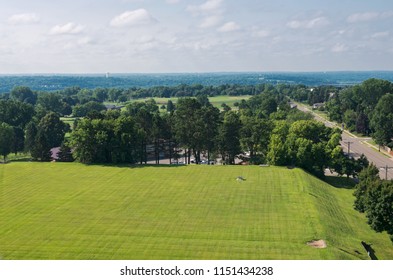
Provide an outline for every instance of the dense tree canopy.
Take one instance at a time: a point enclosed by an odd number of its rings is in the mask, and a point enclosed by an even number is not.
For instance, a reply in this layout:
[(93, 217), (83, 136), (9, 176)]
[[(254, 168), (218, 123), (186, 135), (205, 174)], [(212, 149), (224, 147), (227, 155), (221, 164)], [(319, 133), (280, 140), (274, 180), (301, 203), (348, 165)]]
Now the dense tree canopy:
[[(383, 129), (382, 126), (386, 125), (382, 116), (374, 116), (376, 112), (380, 111), (382, 109), (387, 115), (385, 119), (389, 118), (391, 124), (392, 122), (389, 113), (386, 109), (389, 103), (387, 103), (385, 108), (381, 108), (384, 106), (379, 102), (383, 99), (385, 103), (390, 101), (385, 96), (393, 93), (393, 83), (384, 80), (370, 79), (365, 81), (361, 84), (346, 88), (333, 95), (328, 98), (326, 106), (327, 112), (330, 119), (339, 122), (343, 122), (348, 130), (368, 135), (373, 132), (376, 139), (380, 144), (386, 145), (387, 141), (381, 133)], [(374, 119), (370, 127), (370, 121), (373, 117)]]
[[(85, 162), (114, 162), (145, 163), (153, 156), (158, 164), (162, 156), (178, 158), (180, 152), (184, 154), (186, 163), (190, 163), (192, 156), (197, 164), (207, 158), (209, 162), (221, 157), (224, 163), (231, 164), (241, 161), (255, 164), (264, 163), (299, 166), (312, 173), (322, 177), (325, 168), (329, 168), (341, 174), (355, 175), (360, 165), (353, 160), (346, 158), (339, 147), (339, 133), (311, 120), (312, 116), (291, 108), (289, 101), (289, 97), (309, 102), (328, 102), (327, 108), (331, 117), (346, 121), (347, 127), (369, 132), (370, 108), (365, 105), (383, 106), (376, 101), (385, 91), (390, 89), (390, 82), (371, 80), (361, 85), (342, 89), (330, 86), (323, 86), (310, 88), (300, 85), (222, 85), (218, 86), (190, 85), (184, 84), (172, 87), (161, 86), (146, 88), (100, 88), (92, 89), (73, 87), (51, 93), (33, 92), (29, 88), (17, 87), (10, 95), (11, 99), (0, 100), (0, 120), (5, 121), (14, 128), (13, 151), (20, 151), (24, 141), (26, 150), (31, 152), (34, 159), (49, 160), (48, 150), (64, 142), (64, 136), (68, 129), (58, 117), (71, 114), (76, 118), (69, 142), (74, 151), (76, 159)], [(105, 111), (104, 101), (119, 102), (141, 97), (180, 97), (175, 105), (171, 100), (160, 110), (153, 98), (142, 102), (127, 102), (122, 110)], [(235, 109), (225, 104), (221, 111), (210, 104), (209, 96), (224, 95), (252, 95), (251, 99), (238, 101)], [(377, 97), (371, 100), (364, 93), (375, 89)], [(34, 97), (35, 108), (27, 101)], [(119, 127), (125, 131), (124, 136)], [(377, 121), (377, 114), (373, 119)], [(23, 139), (21, 132), (25, 134)]]
[(37, 97), (35, 93), (28, 87), (22, 86), (18, 86), (13, 88), (10, 94), (10, 97), (15, 100), (26, 103), (33, 104), (33, 106), (36, 102)]
[(377, 143), (381, 145), (385, 145), (389, 146), (393, 148), (393, 94), (387, 94), (383, 96), (378, 102), (372, 115), (371, 122), (371, 126), (374, 131), (373, 135)]
[(12, 149), (12, 143), (14, 136), (14, 132), (13, 128), (9, 125), (5, 123), (1, 122), (3, 123), (0, 123), (0, 153), (3, 157), (3, 158), (4, 163), (6, 161), (6, 157), (11, 153)]
[(393, 182), (381, 180), (378, 175), (378, 169), (372, 165), (360, 172), (359, 178), (359, 182), (356, 187), (354, 194), (356, 198), (354, 205), (356, 210), (365, 213), (369, 224), (375, 231), (380, 232), (386, 231), (391, 237), (393, 243)]

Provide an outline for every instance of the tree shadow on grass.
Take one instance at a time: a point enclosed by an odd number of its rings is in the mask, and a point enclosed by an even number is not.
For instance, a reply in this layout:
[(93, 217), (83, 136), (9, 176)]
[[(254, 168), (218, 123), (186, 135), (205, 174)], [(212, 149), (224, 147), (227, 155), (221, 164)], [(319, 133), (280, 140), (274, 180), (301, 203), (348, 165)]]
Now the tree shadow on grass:
[(7, 162), (30, 162), (32, 161), (31, 157), (26, 157), (24, 158), (12, 159)]
[(361, 243), (366, 251), (371, 260), (378, 260), (377, 256), (375, 255), (375, 251), (372, 247), (371, 244), (369, 244), (363, 241), (361, 241)]
[(187, 165), (181, 164), (102, 164), (96, 163), (98, 164), (84, 164), (87, 166), (109, 167), (122, 168), (128, 168), (132, 169), (141, 168), (146, 168), (150, 167), (159, 168), (172, 168), (183, 167)]
[(354, 189), (356, 184), (356, 182), (351, 178), (335, 176), (326, 176), (324, 180), (326, 182), (336, 188), (345, 189)]

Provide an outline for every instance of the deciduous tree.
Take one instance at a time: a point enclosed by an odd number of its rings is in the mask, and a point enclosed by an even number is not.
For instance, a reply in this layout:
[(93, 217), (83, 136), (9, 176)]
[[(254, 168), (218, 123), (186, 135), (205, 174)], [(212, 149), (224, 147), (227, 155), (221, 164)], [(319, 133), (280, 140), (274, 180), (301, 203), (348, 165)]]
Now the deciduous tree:
[(3, 157), (3, 161), (6, 162), (6, 158), (8, 155), (12, 150), (12, 144), (14, 136), (14, 132), (13, 128), (9, 125), (5, 123), (0, 123), (0, 152)]

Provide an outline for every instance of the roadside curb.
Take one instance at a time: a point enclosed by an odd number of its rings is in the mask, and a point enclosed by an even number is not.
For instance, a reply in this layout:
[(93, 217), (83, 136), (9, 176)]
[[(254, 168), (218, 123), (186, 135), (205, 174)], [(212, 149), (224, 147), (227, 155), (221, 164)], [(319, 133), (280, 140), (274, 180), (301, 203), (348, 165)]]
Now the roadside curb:
[(368, 141), (360, 141), (361, 143), (370, 147), (371, 148), (373, 148), (380, 153), (387, 156), (390, 160), (393, 160), (393, 156), (386, 152), (382, 150), (381, 150), (376, 146), (367, 142)]

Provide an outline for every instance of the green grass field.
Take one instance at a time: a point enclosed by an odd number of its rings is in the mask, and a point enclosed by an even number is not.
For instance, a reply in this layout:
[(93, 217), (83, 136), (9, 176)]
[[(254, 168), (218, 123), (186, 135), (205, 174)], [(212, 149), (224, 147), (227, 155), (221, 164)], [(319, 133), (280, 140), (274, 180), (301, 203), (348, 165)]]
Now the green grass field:
[[(364, 216), (353, 210), (353, 190), (334, 187), (311, 176), (300, 170), (275, 167), (241, 166), (162, 166), (128, 167), (90, 166), (74, 163), (49, 163), (16, 162), (0, 165), (0, 259), (236, 259), (368, 259), (367, 255), (360, 242), (371, 243), (378, 259), (393, 259), (393, 246), (387, 235), (373, 232), (366, 223)], [(325, 239), (328, 248), (318, 249), (307, 246), (306, 242), (315, 239)], [(235, 179), (241, 175), (247, 180), (239, 182)]]
[[(221, 103), (225, 103), (232, 108), (235, 108), (234, 103), (239, 102), (243, 99), (247, 100), (252, 96), (248, 95), (243, 95), (245, 96), (219, 96), (209, 97), (209, 100), (212, 105), (220, 109), (221, 109)], [(176, 103), (178, 99), (179, 98), (174, 97), (170, 98), (154, 98), (154, 99), (160, 107), (162, 105), (167, 105), (168, 100), (172, 100), (172, 102)], [(143, 99), (136, 99), (131, 102), (143, 102), (150, 99), (151, 98), (145, 98)]]

